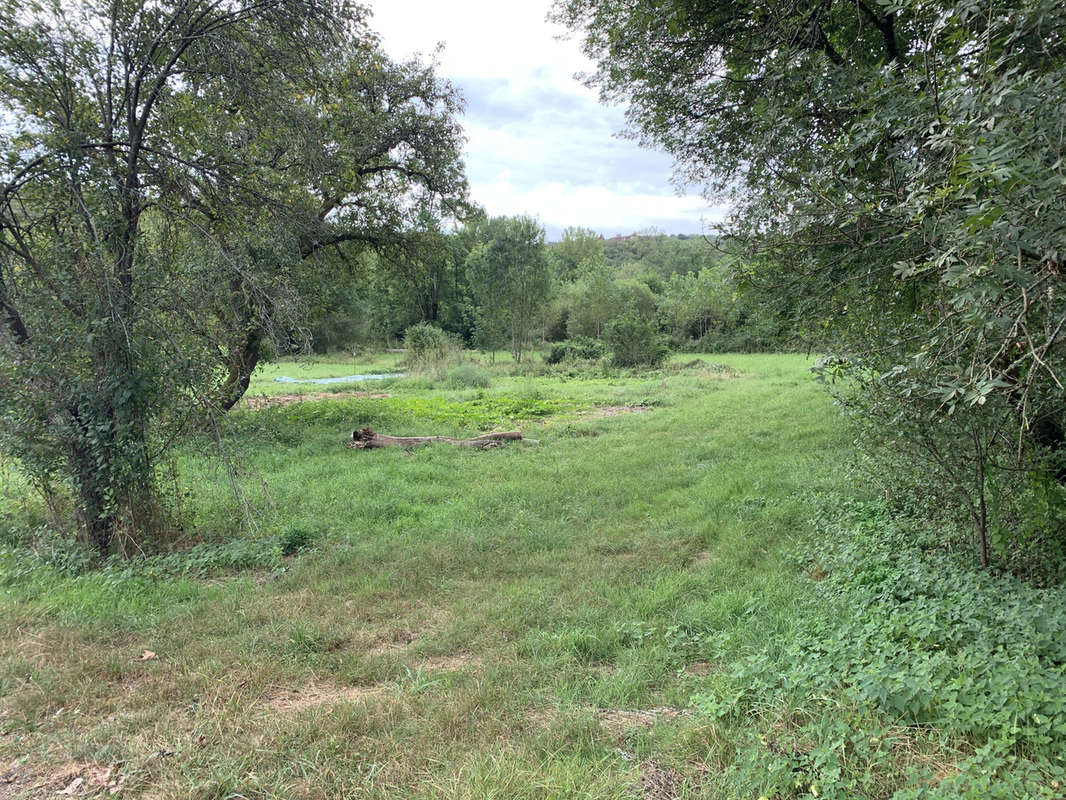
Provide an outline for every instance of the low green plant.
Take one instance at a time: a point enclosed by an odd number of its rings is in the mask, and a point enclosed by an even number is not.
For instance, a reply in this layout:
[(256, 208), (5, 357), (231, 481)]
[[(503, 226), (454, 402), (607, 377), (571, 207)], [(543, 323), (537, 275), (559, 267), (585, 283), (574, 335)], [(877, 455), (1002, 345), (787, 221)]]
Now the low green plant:
[(434, 676), (431, 672), (427, 672), (423, 666), (419, 665), (413, 670), (408, 666), (404, 667), (404, 676), (399, 682), (399, 687), (408, 691), (414, 694), (420, 694), (432, 688), (440, 683), (440, 679)]
[(652, 323), (635, 314), (626, 314), (609, 321), (604, 328), (604, 339), (611, 352), (611, 361), (614, 366), (626, 368), (635, 367), (656, 367), (662, 364), (669, 353), (669, 349)]
[(463, 364), (453, 368), (448, 374), (446, 380), (446, 385), (453, 389), (486, 388), (491, 387), (491, 376), (487, 371), (473, 364)]
[(606, 347), (602, 341), (590, 337), (578, 335), (564, 341), (553, 344), (545, 360), (547, 364), (558, 364), (563, 362), (584, 360), (593, 361), (603, 358), (606, 354)]
[(404, 343), (407, 351), (406, 358), (407, 363), (413, 367), (429, 367), (439, 365), (448, 359), (451, 351), (451, 342), (446, 332), (439, 328), (425, 323), (419, 323), (406, 329), (404, 336)]
[[(971, 557), (942, 546), (941, 534), (893, 516), (881, 504), (833, 504), (818, 518), (819, 544), (804, 555), (803, 564), (817, 580), (810, 601), (797, 609), (796, 625), (782, 646), (747, 655), (711, 691), (693, 698), (695, 704), (713, 717), (736, 720), (752, 714), (765, 718), (761, 742), (750, 742), (731, 777), (745, 790), (786, 797), (797, 790), (838, 798), (861, 796), (928, 797), (1041, 796), (1040, 782), (1066, 778), (1066, 637), (1066, 588), (1041, 589), (1007, 576), (994, 576), (977, 569)], [(925, 737), (932, 729), (974, 751), (951, 780), (934, 780), (932, 766), (908, 776), (895, 773), (896, 750)], [(720, 650), (731, 649), (725, 637), (716, 644)], [(895, 784), (900, 794), (885, 790), (885, 784)]]
[(287, 556), (291, 556), (309, 547), (312, 543), (315, 537), (314, 533), (310, 528), (299, 526), (292, 526), (284, 530), (279, 537), (279, 545), (282, 555)]
[(342, 430), (368, 426), (377, 430), (394, 429), (417, 433), (419, 429), (434, 431), (442, 426), (453, 428), (486, 430), (498, 425), (507, 425), (517, 420), (550, 417), (573, 409), (576, 405), (562, 398), (537, 396), (529, 392), (521, 394), (486, 394), (460, 402), (433, 395), (402, 395), (391, 397), (355, 397), (344, 400), (306, 402), (234, 415), (234, 422), (241, 434), (295, 445), (304, 439), (308, 425), (332, 426)]
[(295, 527), (278, 537), (255, 539), (236, 538), (218, 542), (202, 542), (174, 552), (139, 556), (131, 558), (116, 556), (101, 558), (88, 547), (69, 538), (56, 538), (38, 546), (34, 552), (4, 547), (0, 554), (0, 584), (13, 582), (30, 575), (44, 573), (71, 578), (93, 574), (97, 579), (110, 582), (161, 580), (181, 577), (202, 578), (254, 569), (281, 569), (281, 556), (294, 554), (310, 543), (309, 533)]

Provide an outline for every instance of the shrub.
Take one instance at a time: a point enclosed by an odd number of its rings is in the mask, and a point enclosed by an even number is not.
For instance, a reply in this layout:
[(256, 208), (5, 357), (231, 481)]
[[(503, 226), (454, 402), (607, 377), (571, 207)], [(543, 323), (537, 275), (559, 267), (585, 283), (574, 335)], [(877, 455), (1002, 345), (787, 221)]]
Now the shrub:
[(437, 327), (424, 323), (419, 323), (406, 329), (404, 336), (404, 340), (407, 351), (406, 362), (413, 366), (431, 366), (440, 364), (448, 358), (451, 350), (451, 343), (445, 331)]
[(280, 534), (278, 542), (282, 555), (287, 556), (291, 556), (307, 548), (313, 543), (314, 538), (314, 532), (310, 529), (298, 526), (294, 526), (288, 528)]
[(653, 324), (632, 313), (612, 319), (604, 328), (604, 338), (612, 353), (612, 364), (619, 367), (660, 366), (668, 354), (669, 350)]
[(553, 345), (545, 361), (550, 364), (556, 364), (564, 361), (585, 360), (597, 360), (603, 357), (606, 351), (605, 345), (599, 340), (585, 336), (575, 336), (568, 340)]
[(449, 387), (457, 389), (472, 388), (488, 388), (491, 384), (491, 378), (489, 373), (473, 364), (463, 364), (452, 369), (448, 374), (446, 382)]

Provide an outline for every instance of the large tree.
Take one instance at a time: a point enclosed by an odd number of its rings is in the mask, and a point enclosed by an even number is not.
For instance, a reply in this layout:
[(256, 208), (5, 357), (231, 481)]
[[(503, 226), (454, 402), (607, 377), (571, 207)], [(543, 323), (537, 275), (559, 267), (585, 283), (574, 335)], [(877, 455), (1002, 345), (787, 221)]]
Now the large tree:
[[(1066, 8), (1056, 0), (935, 0), (921, 3), (890, 0), (823, 0), (807, 3), (746, 0), (559, 0), (557, 16), (584, 34), (585, 48), (600, 64), (591, 80), (607, 99), (628, 101), (631, 130), (645, 142), (675, 155), (681, 175), (733, 201), (732, 233), (748, 247), (749, 278), (801, 322), (818, 345), (835, 354), (832, 375), (849, 378), (842, 400), (882, 423), (880, 429), (962, 501), (973, 520), (983, 559), (987, 560), (989, 480), (1025, 474), (1059, 478), (1066, 423), (1063, 381), (1066, 322), (1062, 254), (1066, 248), (1063, 111), (1066, 102)], [(1052, 512), (1043, 500), (1033, 504), (1050, 530), (1060, 525)]]
[(555, 266), (555, 276), (564, 281), (574, 280), (579, 274), (584, 264), (602, 262), (604, 255), (603, 237), (590, 229), (572, 226), (565, 229), (559, 242), (549, 246), (549, 251)]
[(481, 347), (494, 348), (503, 345), (509, 348), (516, 361), (520, 361), (540, 323), (546, 314), (552, 286), (543, 228), (532, 217), (493, 217), (476, 230), (481, 240), (466, 259), (467, 276), (475, 308), (476, 336)]
[(419, 206), (447, 207), (462, 200), (461, 133), (454, 118), (462, 101), (423, 64), (392, 64), (381, 54), (360, 7), (328, 0), (102, 0), (71, 3), (8, 1), (0, 7), (0, 105), (5, 121), (0, 138), (0, 433), (27, 473), (42, 485), (68, 484), (74, 493), (82, 537), (100, 549), (127, 548), (166, 523), (156, 482), (157, 465), (190, 421), (214, 418), (242, 395), (266, 338), (301, 330), (305, 302), (351, 244), (381, 242), (406, 225)]

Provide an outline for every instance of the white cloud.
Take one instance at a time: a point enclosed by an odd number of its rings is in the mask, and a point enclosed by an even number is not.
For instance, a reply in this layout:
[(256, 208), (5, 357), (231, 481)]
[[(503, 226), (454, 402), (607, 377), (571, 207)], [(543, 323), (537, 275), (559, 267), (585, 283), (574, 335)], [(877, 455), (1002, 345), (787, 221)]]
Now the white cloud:
[(497, 214), (525, 214), (537, 217), (556, 236), (564, 227), (578, 225), (592, 229), (607, 236), (632, 233), (652, 226), (676, 233), (698, 233), (725, 218), (723, 209), (709, 206), (700, 197), (645, 193), (634, 187), (620, 187), (614, 190), (597, 186), (577, 186), (556, 182), (525, 186), (506, 180), (477, 185), (474, 190), (475, 199)]
[(600, 106), (595, 93), (573, 77), (594, 67), (581, 53), (577, 42), (558, 40), (567, 31), (546, 21), (552, 0), (523, 0), (509, 3), (496, 0), (374, 0), (372, 27), (380, 33), (385, 50), (395, 58), (432, 54), (438, 43), (444, 43), (439, 72), (459, 86), (468, 100), (466, 158), (473, 196), (491, 215), (526, 213), (539, 217), (554, 237), (569, 224), (589, 227), (609, 235), (657, 226), (671, 233), (695, 233), (703, 229), (703, 218), (716, 223), (723, 214), (694, 194), (679, 198), (670, 182), (672, 162), (665, 154), (650, 152), (616, 136), (623, 122), (621, 109)]
[(452, 0), (444, 2), (429, 0), (378, 0), (372, 3), (373, 15), (372, 27), (382, 34), (386, 49), (396, 57), (408, 56), (418, 52), (429, 55), (439, 42), (445, 44), (440, 63), (444, 74), (455, 77), (503, 76), (520, 81), (538, 70), (545, 71), (576, 93), (589, 92), (571, 77), (577, 72), (590, 69), (592, 65), (581, 53), (576, 41), (559, 41), (555, 38), (566, 34), (566, 29), (546, 22), (551, 0), (521, 0), (517, 2), (501, 2), (497, 0)]

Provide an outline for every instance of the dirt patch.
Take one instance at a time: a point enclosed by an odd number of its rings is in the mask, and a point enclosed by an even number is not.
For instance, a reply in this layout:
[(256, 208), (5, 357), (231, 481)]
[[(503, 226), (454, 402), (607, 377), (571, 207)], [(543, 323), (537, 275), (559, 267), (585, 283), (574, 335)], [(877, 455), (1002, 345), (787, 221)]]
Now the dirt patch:
[(415, 666), (428, 670), (445, 671), (455, 671), (472, 666), (479, 666), (483, 663), (480, 658), (470, 653), (460, 653), (451, 655), (427, 657), (419, 660)]
[(687, 675), (703, 677), (717, 671), (717, 666), (711, 662), (707, 661), (699, 661), (688, 664), (683, 671)]
[(680, 773), (669, 767), (665, 767), (654, 761), (649, 761), (642, 765), (641, 769), (640, 784), (641, 797), (645, 800), (672, 800), (681, 796), (685, 782)]
[(24, 765), (13, 764), (0, 775), (0, 800), (28, 796), (38, 800), (45, 798), (94, 796), (103, 797), (119, 795), (125, 782), (125, 776), (121, 775), (117, 766), (106, 767), (91, 763), (69, 761), (51, 768), (44, 774), (33, 772)]
[(653, 410), (651, 406), (642, 405), (622, 406), (607, 405), (594, 408), (587, 416), (591, 419), (598, 419), (618, 416), (628, 414), (637, 414), (649, 412)]
[(687, 558), (687, 566), (694, 567), (700, 567), (709, 565), (720, 561), (719, 557), (711, 554), (710, 551), (701, 551)]
[(663, 721), (671, 722), (683, 716), (690, 714), (690, 710), (668, 707), (660, 707), (644, 710), (615, 710), (609, 709), (597, 711), (597, 717), (602, 727), (614, 737), (623, 737), (640, 730), (650, 729), (656, 722)]
[(381, 696), (389, 691), (389, 686), (381, 684), (369, 686), (341, 687), (327, 683), (313, 683), (296, 689), (276, 689), (269, 692), (266, 698), (265, 705), (275, 712), (282, 713), (295, 713), (306, 709), (345, 703), (364, 702), (369, 699)]
[(523, 726), (528, 730), (543, 730), (549, 728), (556, 722), (560, 715), (559, 711), (554, 708), (531, 708), (522, 714)]
[(32, 780), (32, 776), (17, 762), (3, 766), (0, 775), (0, 800), (9, 800), (25, 792), (29, 784)]
[(290, 404), (316, 400), (333, 400), (359, 398), (386, 399), (393, 396), (387, 393), (359, 392), (347, 392), (331, 393), (311, 392), (299, 394), (286, 394), (258, 397), (246, 397), (242, 402), (242, 407), (249, 410), (258, 410), (289, 405)]
[(368, 654), (374, 656), (394, 655), (403, 651), (419, 638), (420, 632), (403, 629), (397, 629), (385, 634), (379, 635), (368, 650)]

